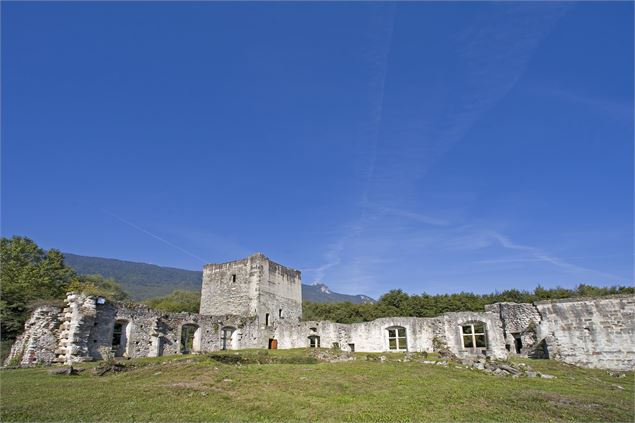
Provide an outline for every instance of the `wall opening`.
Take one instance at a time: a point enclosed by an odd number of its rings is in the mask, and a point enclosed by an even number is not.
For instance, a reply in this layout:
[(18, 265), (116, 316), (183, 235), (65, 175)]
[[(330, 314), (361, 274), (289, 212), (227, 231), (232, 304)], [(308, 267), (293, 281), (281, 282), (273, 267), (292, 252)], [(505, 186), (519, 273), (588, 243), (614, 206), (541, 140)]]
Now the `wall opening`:
[(512, 335), (514, 339), (514, 344), (515, 352), (518, 354), (520, 354), (523, 346), (521, 337), (519, 333), (512, 333)]
[(236, 282), (236, 278), (237, 278), (236, 274), (232, 274), (231, 277), (231, 282), (234, 283)]
[(351, 352), (355, 352), (355, 344), (353, 343), (349, 343), (348, 345)]
[(269, 339), (268, 346), (269, 349), (277, 349), (278, 343), (276, 339)]
[(117, 320), (114, 324), (112, 342), (112, 349), (114, 353), (115, 357), (124, 357), (127, 353), (130, 330), (130, 325), (128, 321), (124, 320)]
[(539, 343), (535, 344), (528, 352), (528, 357), (534, 359), (549, 359), (549, 355), (548, 346), (545, 339), (542, 339)]
[(267, 313), (265, 315), (265, 326), (269, 326), (270, 324), (270, 315), (271, 314)]
[(163, 355), (164, 351), (164, 340), (163, 336), (159, 335), (157, 336), (152, 336), (151, 342), (151, 346), (152, 348), (149, 356), (152, 357), (159, 357)]
[(282, 318), (282, 309), (279, 309), (279, 314), (278, 312), (279, 318)]
[(312, 348), (320, 348), (320, 337), (316, 335), (312, 335), (308, 337), (309, 339), (309, 347)]
[(487, 342), (486, 327), (485, 323), (481, 322), (474, 322), (472, 323), (467, 323), (461, 326), (463, 348), (476, 352), (480, 349), (487, 348)]
[(388, 336), (388, 349), (392, 351), (407, 351), (407, 341), (406, 328), (399, 326), (386, 328)]
[(228, 327), (223, 327), (221, 330), (221, 349), (224, 350), (233, 349), (234, 347), (233, 343), (234, 339), (234, 336), (236, 329), (233, 327), (226, 326)]
[(181, 327), (180, 350), (181, 354), (190, 354), (196, 352), (200, 352), (200, 343), (201, 331), (199, 325), (189, 323), (185, 324)]

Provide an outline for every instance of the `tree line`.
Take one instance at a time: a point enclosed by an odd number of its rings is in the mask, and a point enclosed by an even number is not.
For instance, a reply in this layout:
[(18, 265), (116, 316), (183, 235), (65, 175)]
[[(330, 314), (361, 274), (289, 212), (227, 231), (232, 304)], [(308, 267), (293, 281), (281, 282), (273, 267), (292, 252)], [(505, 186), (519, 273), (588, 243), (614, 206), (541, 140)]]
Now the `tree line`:
[(320, 304), (308, 302), (303, 302), (303, 320), (328, 320), (340, 323), (355, 323), (369, 321), (383, 317), (434, 317), (447, 312), (472, 311), (483, 311), (485, 305), (500, 302), (507, 302), (528, 303), (536, 301), (581, 297), (597, 297), (616, 294), (635, 294), (635, 288), (625, 286), (597, 287), (585, 284), (581, 284), (573, 289), (560, 288), (546, 289), (540, 286), (531, 291), (512, 289), (490, 294), (477, 294), (465, 292), (453, 294), (443, 294), (431, 295), (424, 293), (420, 295), (410, 295), (400, 290), (392, 290), (385, 294), (375, 303), (354, 304), (349, 302)]

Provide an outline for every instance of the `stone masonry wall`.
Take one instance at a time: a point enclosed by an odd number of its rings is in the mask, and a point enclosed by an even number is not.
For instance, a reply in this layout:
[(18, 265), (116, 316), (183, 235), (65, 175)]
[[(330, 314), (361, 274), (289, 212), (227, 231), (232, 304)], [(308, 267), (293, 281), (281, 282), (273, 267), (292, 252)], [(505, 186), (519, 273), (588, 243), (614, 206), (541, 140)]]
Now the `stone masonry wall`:
[(248, 316), (257, 314), (257, 287), (262, 277), (264, 265), (258, 257), (252, 256), (246, 259), (219, 264), (209, 264), (204, 266), (201, 296), (200, 314), (207, 315), (217, 315), (234, 314)]
[[(541, 316), (536, 307), (532, 304), (523, 303), (504, 302), (484, 306), (487, 311), (498, 314), (502, 321), (503, 325), (502, 329), (505, 340), (506, 348), (513, 354), (528, 355), (532, 350), (538, 341), (536, 333), (536, 329), (541, 321)], [(518, 338), (520, 341), (520, 352), (516, 352), (516, 344)]]
[(335, 344), (342, 350), (349, 351), (353, 348), (358, 352), (389, 352), (388, 329), (394, 327), (402, 327), (406, 329), (407, 351), (411, 352), (434, 351), (436, 342), (447, 347), (450, 351), (459, 356), (474, 355), (474, 350), (464, 349), (461, 337), (461, 325), (470, 322), (481, 322), (485, 324), (487, 333), (487, 347), (483, 349), (486, 354), (498, 358), (507, 358), (502, 331), (502, 322), (497, 314), (465, 312), (466, 313), (447, 313), (437, 318), (425, 318), (405, 317), (383, 318), (368, 322), (349, 324), (340, 324), (327, 321), (314, 321), (290, 323), (284, 323), (277, 326), (275, 336), (279, 343), (279, 348), (301, 348), (310, 346), (310, 337), (319, 336), (321, 347), (330, 348)]
[(271, 326), (274, 322), (285, 321), (299, 321), (302, 316), (302, 304), (301, 277), (299, 271), (285, 267), (271, 261), (262, 255), (260, 258), (263, 264), (263, 273), (258, 285), (258, 309), (257, 314), (261, 322), (266, 323), (266, 315), (269, 314), (269, 322)]
[(550, 358), (585, 367), (614, 369), (619, 370), (635, 370), (635, 295), (626, 295), (591, 299), (578, 299), (538, 302), (536, 307), (542, 318), (538, 331), (538, 337), (545, 340)]
[(10, 353), (4, 364), (7, 365), (18, 365), (22, 367), (27, 367), (38, 364), (48, 365), (52, 363), (56, 360), (56, 353), (59, 343), (59, 335), (61, 323), (61, 308), (52, 306), (43, 306), (36, 309), (26, 323), (24, 331), (16, 340), (12, 346)]

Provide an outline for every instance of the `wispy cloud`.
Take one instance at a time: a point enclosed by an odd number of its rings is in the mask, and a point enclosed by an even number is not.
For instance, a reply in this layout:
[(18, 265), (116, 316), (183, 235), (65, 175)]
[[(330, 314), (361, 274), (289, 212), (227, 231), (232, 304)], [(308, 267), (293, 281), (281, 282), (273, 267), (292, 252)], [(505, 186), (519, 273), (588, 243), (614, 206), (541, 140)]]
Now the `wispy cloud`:
[[(375, 30), (377, 48), (373, 57), (374, 77), (371, 82), (371, 90), (374, 94), (369, 122), (371, 129), (367, 152), (368, 162), (358, 219), (346, 225), (338, 238), (326, 247), (323, 264), (313, 269), (317, 280), (322, 280), (337, 267), (339, 273), (353, 276), (361, 283), (371, 283), (374, 279), (373, 268), (367, 264), (374, 254), (390, 254), (396, 246), (413, 243), (412, 238), (422, 245), (430, 245), (433, 241), (448, 246), (452, 243), (482, 248), (496, 242), (506, 249), (520, 249), (533, 257), (571, 271), (581, 268), (543, 253), (539, 250), (513, 243), (504, 237), (484, 237), (456, 226), (447, 218), (439, 217), (413, 206), (417, 201), (417, 186), (425, 174), (465, 136), (478, 120), (507, 95), (523, 75), (536, 48), (567, 9), (566, 5), (541, 4), (531, 8), (506, 4), (494, 4), (456, 38), (458, 57), (464, 77), (435, 108), (421, 107), (422, 113), (409, 111), (408, 116), (400, 116), (400, 123), (394, 133), (386, 133), (384, 113), (390, 92), (387, 88), (389, 60), (394, 28), (394, 11), (390, 11), (380, 22), (379, 28)], [(390, 225), (394, 225), (395, 218), (418, 223), (432, 229), (445, 230), (443, 235), (409, 231), (390, 232)], [(368, 242), (378, 243), (377, 236), (391, 237), (375, 248), (368, 246)], [(361, 255), (365, 260), (356, 260)]]
[(370, 28), (368, 35), (372, 49), (365, 55), (371, 69), (372, 76), (369, 82), (370, 104), (370, 116), (366, 149), (367, 153), (366, 174), (364, 178), (365, 182), (361, 198), (361, 205), (360, 216), (354, 223), (345, 225), (343, 230), (337, 240), (327, 246), (324, 255), (324, 263), (318, 267), (304, 270), (313, 274), (314, 282), (321, 282), (328, 270), (341, 264), (342, 260), (341, 256), (348, 242), (362, 232), (365, 222), (368, 218), (367, 207), (369, 193), (376, 163), (378, 143), (384, 108), (385, 89), (393, 34), (396, 9), (397, 5), (392, 3), (390, 4), (376, 4), (372, 5)]
[(482, 247), (492, 245), (487, 241), (492, 240), (505, 249), (517, 251), (525, 253), (525, 256), (519, 257), (512, 257), (507, 259), (487, 260), (479, 262), (482, 264), (532, 262), (542, 262), (551, 264), (565, 271), (582, 274), (587, 273), (597, 274), (596, 275), (613, 279), (621, 279), (616, 275), (598, 271), (577, 265), (563, 259), (552, 254), (550, 254), (539, 248), (514, 242), (507, 236), (495, 231), (486, 231), (482, 233), (484, 235)]
[(446, 226), (451, 223), (446, 219), (431, 216), (426, 214), (415, 212), (408, 210), (401, 209), (373, 204), (369, 204), (369, 207), (379, 212), (384, 214), (389, 215), (400, 217), (412, 220), (429, 225), (436, 226)]
[(110, 211), (105, 209), (100, 209), (105, 213), (111, 216), (130, 227), (155, 239), (171, 247), (176, 249), (189, 256), (198, 260), (203, 263), (207, 263), (204, 259), (177, 245), (147, 230), (121, 217)]
[(541, 249), (515, 243), (508, 238), (497, 233), (495, 237), (501, 244), (505, 248), (523, 251), (534, 258), (554, 265), (565, 270), (578, 273), (591, 273), (603, 277), (614, 279), (627, 279), (610, 273), (602, 272), (587, 268), (571, 263), (553, 255), (546, 253)]

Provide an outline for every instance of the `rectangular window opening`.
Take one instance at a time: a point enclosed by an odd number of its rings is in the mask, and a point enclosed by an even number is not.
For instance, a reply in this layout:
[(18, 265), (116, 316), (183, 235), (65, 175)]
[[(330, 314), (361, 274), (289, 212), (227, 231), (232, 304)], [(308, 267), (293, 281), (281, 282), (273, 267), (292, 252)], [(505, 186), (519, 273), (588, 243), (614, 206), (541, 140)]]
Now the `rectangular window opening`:
[(402, 351), (407, 349), (407, 340), (406, 329), (403, 327), (396, 327), (394, 328), (388, 328), (388, 342), (389, 350)]

